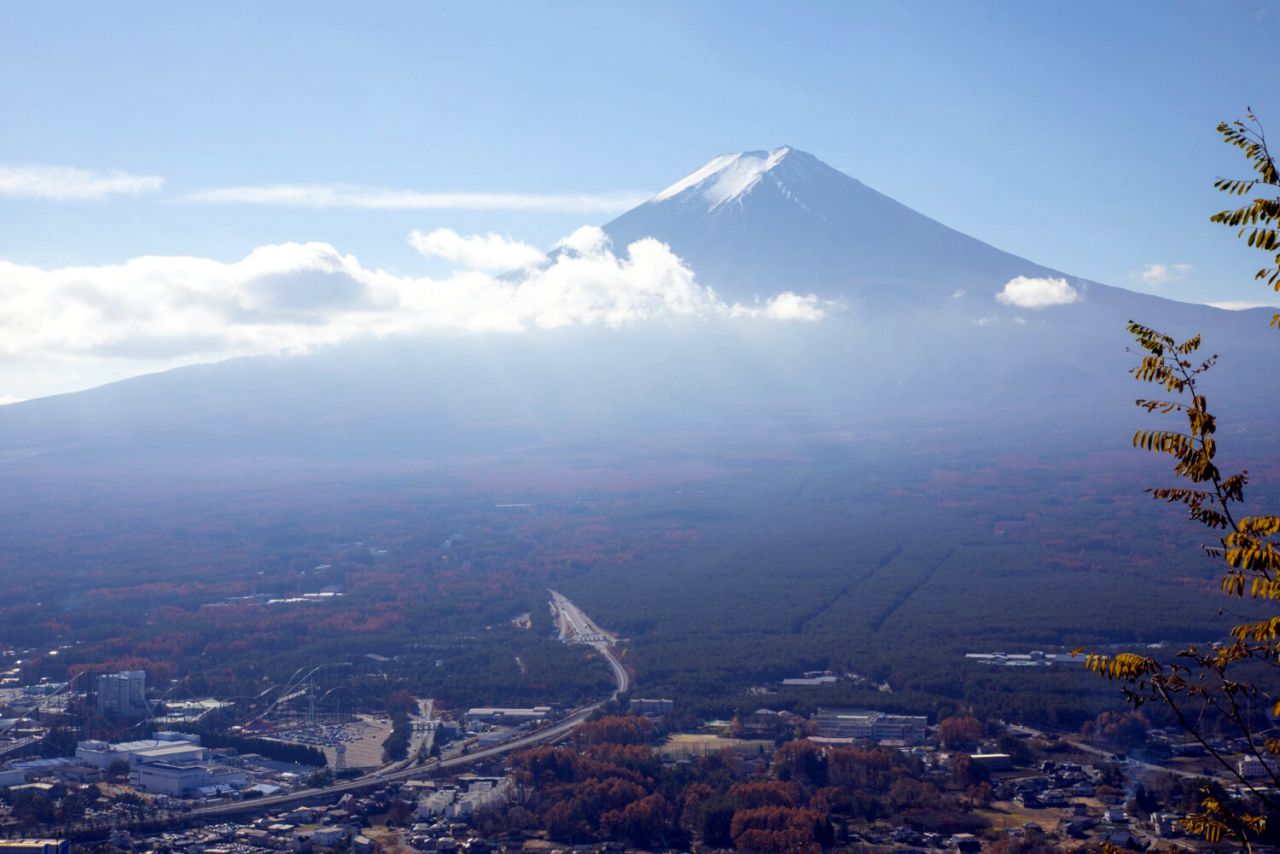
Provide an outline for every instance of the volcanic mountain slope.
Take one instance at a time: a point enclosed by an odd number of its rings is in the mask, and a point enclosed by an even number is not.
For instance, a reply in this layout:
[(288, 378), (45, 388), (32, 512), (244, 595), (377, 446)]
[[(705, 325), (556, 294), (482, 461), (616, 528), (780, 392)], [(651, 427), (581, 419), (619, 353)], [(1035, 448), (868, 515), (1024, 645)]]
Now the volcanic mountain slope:
[[(1063, 279), (1077, 292), (1077, 313), (1130, 309), (1157, 322), (1237, 325), (1223, 311), (1179, 304), (1165, 299), (1090, 282), (1010, 254), (950, 228), (895, 201), (803, 151), (786, 146), (771, 150), (721, 155), (603, 227), (619, 247), (649, 235), (663, 240), (696, 271), (699, 279), (730, 299), (752, 301), (786, 289), (843, 301), (855, 311), (901, 310), (922, 311), (943, 308), (989, 317), (1003, 307), (993, 299), (1008, 281), (1017, 277)], [(1259, 311), (1239, 327), (1244, 329), (1263, 314)]]
[(912, 303), (928, 297), (949, 297), (953, 292), (1019, 276), (1052, 276), (1054, 272), (978, 241), (914, 211), (802, 151), (786, 147), (719, 156), (604, 227), (618, 246), (646, 236), (659, 236), (693, 267), (701, 279), (727, 296), (741, 300), (767, 295), (783, 282), (793, 290), (843, 298), (856, 304)]
[(575, 329), (502, 336), (454, 336), (346, 345), (299, 357), (264, 357), (175, 370), (92, 390), (0, 408), (0, 459), (21, 460), (68, 454), (301, 456), (411, 456), (437, 458), (556, 442), (606, 444), (620, 437), (718, 437), (730, 422), (737, 437), (765, 444), (846, 428), (855, 421), (966, 419), (982, 431), (1001, 421), (1046, 420), (1069, 433), (1107, 419), (1129, 421), (1136, 388), (1124, 373), (1133, 360), (1123, 325), (1131, 318), (1181, 336), (1199, 332), (1224, 361), (1212, 388), (1225, 414), (1266, 419), (1280, 379), (1255, 369), (1275, 356), (1264, 311), (1232, 312), (1171, 301), (1079, 279), (1006, 253), (919, 214), (801, 151), (786, 147), (720, 156), (603, 227), (618, 252), (645, 236), (662, 241), (727, 302), (751, 306), (783, 291), (817, 295), (825, 320), (785, 323), (721, 319), (640, 324), (624, 329)]

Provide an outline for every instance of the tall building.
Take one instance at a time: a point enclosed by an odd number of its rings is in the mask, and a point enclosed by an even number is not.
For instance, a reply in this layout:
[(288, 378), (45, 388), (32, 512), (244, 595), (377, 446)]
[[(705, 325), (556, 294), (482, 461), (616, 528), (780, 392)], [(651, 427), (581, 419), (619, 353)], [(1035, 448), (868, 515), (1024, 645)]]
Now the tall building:
[(96, 677), (96, 701), (99, 714), (112, 714), (121, 718), (133, 718), (145, 716), (148, 709), (145, 698), (145, 671), (124, 671), (112, 674), (101, 674)]

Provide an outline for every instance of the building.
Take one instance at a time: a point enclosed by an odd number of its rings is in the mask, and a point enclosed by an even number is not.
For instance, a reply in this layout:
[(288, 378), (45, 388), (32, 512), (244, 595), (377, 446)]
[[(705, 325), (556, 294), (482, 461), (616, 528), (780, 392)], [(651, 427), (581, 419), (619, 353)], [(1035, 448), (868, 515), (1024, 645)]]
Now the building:
[(1117, 804), (1105, 807), (1103, 815), (1103, 821), (1111, 823), (1120, 824), (1127, 823), (1129, 819), (1122, 805)]
[(970, 755), (970, 759), (973, 763), (982, 767), (989, 771), (994, 771), (1009, 770), (1012, 766), (1012, 760), (1010, 754), (1002, 753), (978, 753)]
[(83, 784), (96, 782), (102, 779), (103, 775), (102, 769), (93, 766), (74, 764), (64, 764), (55, 769), (55, 775), (66, 781)]
[(457, 796), (457, 792), (453, 787), (430, 793), (419, 800), (415, 814), (416, 819), (423, 820), (445, 816), (448, 809), (454, 802)]
[(706, 734), (684, 734), (679, 733), (670, 735), (667, 740), (658, 750), (659, 755), (666, 761), (680, 761), (705, 756), (717, 755), (727, 750), (744, 759), (772, 755), (775, 745), (772, 739), (727, 738)]
[(758, 709), (753, 712), (743, 716), (738, 719), (736, 728), (744, 737), (759, 736), (773, 737), (787, 731), (791, 727), (787, 714), (769, 709)]
[(466, 715), (467, 721), (471, 723), (478, 722), (496, 724), (518, 724), (542, 721), (550, 715), (552, 710), (550, 706), (539, 706), (531, 708), (501, 708), (485, 707), (471, 708)]
[(666, 698), (638, 698), (630, 700), (629, 709), (635, 714), (650, 717), (663, 717), (672, 713), (674, 709), (674, 700)]
[(51, 758), (28, 759), (12, 762), (9, 768), (20, 770), (27, 776), (41, 776), (56, 775), (63, 766), (74, 764), (72, 760), (66, 757), (49, 757)]
[(1149, 821), (1152, 833), (1158, 837), (1167, 838), (1178, 836), (1181, 832), (1180, 817), (1177, 813), (1163, 812), (1151, 814)]
[(1237, 761), (1236, 766), (1237, 773), (1246, 780), (1269, 778), (1275, 770), (1275, 766), (1255, 756), (1247, 755)]
[(131, 770), (131, 782), (134, 787), (149, 793), (164, 794), (176, 797), (210, 787), (218, 789), (239, 787), (247, 784), (247, 774), (243, 771), (223, 766), (209, 765), (195, 762), (183, 763), (158, 761), (138, 764)]
[(76, 750), (76, 760), (82, 764), (105, 770), (114, 762), (121, 760), (128, 761), (131, 767), (146, 762), (185, 762), (202, 761), (206, 759), (206, 750), (199, 745), (199, 736), (183, 733), (156, 733), (157, 738), (112, 744), (94, 740), (80, 742)]
[(145, 671), (123, 671), (112, 674), (99, 674), (95, 679), (96, 695), (96, 706), (99, 714), (129, 719), (145, 716), (148, 710), (145, 695)]
[(51, 839), (9, 839), (0, 841), (0, 854), (70, 854), (70, 844), (67, 840)]
[(818, 736), (827, 738), (850, 738), (875, 742), (898, 741), (908, 744), (915, 744), (924, 740), (927, 716), (894, 715), (876, 711), (820, 708), (814, 716)]
[(465, 820), (477, 812), (506, 803), (510, 796), (510, 778), (475, 778), (459, 781), (466, 784), (465, 790), (449, 786), (419, 799), (415, 817), (421, 820), (443, 818), (451, 820)]
[(128, 762), (131, 782), (137, 788), (147, 792), (177, 796), (202, 790), (218, 790), (242, 786), (248, 782), (244, 771), (209, 762), (209, 752), (200, 745), (198, 735), (174, 732), (157, 732), (156, 738), (111, 744), (101, 741), (91, 740), (79, 742), (76, 751), (76, 761), (89, 768), (103, 770), (118, 762)]
[(293, 838), (296, 845), (304, 846), (309, 845), (325, 847), (331, 847), (340, 844), (347, 836), (346, 828), (320, 825), (312, 825), (305, 827), (299, 828), (294, 831)]
[(829, 671), (811, 671), (806, 673), (801, 677), (783, 678), (780, 684), (785, 687), (816, 687), (839, 682), (839, 677)]

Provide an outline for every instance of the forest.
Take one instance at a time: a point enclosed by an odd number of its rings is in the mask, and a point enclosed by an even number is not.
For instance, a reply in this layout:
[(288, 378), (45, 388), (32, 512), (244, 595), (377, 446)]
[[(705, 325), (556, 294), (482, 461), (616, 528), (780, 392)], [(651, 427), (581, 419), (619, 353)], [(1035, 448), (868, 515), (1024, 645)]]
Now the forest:
[[(671, 696), (690, 721), (764, 706), (805, 712), (822, 705), (858, 705), (943, 716), (965, 704), (1008, 719), (1075, 727), (1116, 703), (1115, 691), (1068, 665), (1031, 669), (972, 663), (964, 654), (1179, 643), (1216, 637), (1215, 573), (1197, 554), (1197, 535), (1141, 493), (1163, 473), (1124, 448), (1091, 455), (1047, 446), (1037, 457), (976, 441), (963, 456), (871, 434), (858, 441), (816, 443), (783, 459), (748, 455), (730, 446), (674, 483), (636, 476), (648, 455), (594, 466), (590, 482), (554, 473), (585, 464), (556, 454), (531, 456), (506, 480), (490, 465), (456, 472), (327, 470), (274, 478), (256, 472), (85, 477), (33, 487), (13, 478), (2, 488), (25, 498), (4, 503), (0, 571), (31, 580), (0, 603), (0, 645), (24, 651), (23, 678), (62, 679), (75, 672), (143, 667), (158, 698), (247, 697), (304, 666), (333, 662), (346, 668), (355, 707), (378, 708), (395, 687), (451, 705), (575, 703), (609, 691), (608, 668), (588, 650), (554, 641), (545, 597), (551, 585), (565, 592), (600, 624), (621, 634), (638, 696)], [(778, 681), (814, 669), (855, 676), (826, 686), (782, 689)], [(1264, 459), (1253, 467), (1256, 484), (1276, 483)], [(527, 612), (529, 629), (511, 622)]]
[[(679, 763), (663, 762), (654, 747), (667, 735), (665, 723), (631, 716), (602, 716), (578, 728), (570, 745), (532, 749), (516, 755), (512, 764), (521, 795), (517, 803), (481, 819), (486, 833), (542, 828), (556, 842), (574, 844), (611, 839), (642, 848), (702, 847), (756, 851), (814, 852), (860, 842), (858, 834), (875, 823), (925, 833), (982, 833), (990, 824), (994, 781), (988, 771), (965, 754), (986, 734), (984, 723), (968, 715), (945, 719), (938, 731), (955, 758), (945, 769), (931, 768), (913, 753), (880, 747), (822, 745), (779, 732), (774, 752), (752, 760), (727, 750)], [(1196, 800), (1198, 782), (1163, 773), (1134, 784), (1119, 764), (1108, 763), (1098, 784), (1099, 798), (1127, 799), (1133, 814), (1149, 813), (1162, 806), (1180, 808)], [(1009, 737), (1000, 739), (1027, 765), (1051, 756)], [(994, 850), (1017, 851), (1018, 840), (1002, 840)], [(1025, 850), (1053, 850), (1044, 843)]]

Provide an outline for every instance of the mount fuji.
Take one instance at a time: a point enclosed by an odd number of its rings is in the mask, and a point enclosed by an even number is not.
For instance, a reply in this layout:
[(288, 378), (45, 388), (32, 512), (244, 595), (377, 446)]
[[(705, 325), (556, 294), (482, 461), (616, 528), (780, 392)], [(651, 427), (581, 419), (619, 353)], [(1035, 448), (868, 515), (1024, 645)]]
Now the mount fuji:
[(50, 460), (387, 457), (444, 460), (459, 454), (502, 454), (552, 443), (578, 449), (666, 437), (718, 446), (731, 424), (734, 439), (763, 449), (839, 432), (861, 423), (921, 425), (941, 417), (985, 435), (1014, 424), (1046, 425), (1081, 442), (1134, 421), (1125, 321), (1133, 319), (1183, 337), (1199, 332), (1223, 360), (1211, 393), (1241, 423), (1270, 421), (1261, 400), (1274, 400), (1280, 380), (1249, 369), (1274, 357), (1265, 310), (1234, 312), (1172, 301), (1080, 279), (1001, 251), (912, 210), (800, 150), (785, 148), (721, 155), (602, 227), (618, 250), (649, 237), (664, 243), (724, 300), (750, 307), (784, 291), (816, 295), (827, 317), (818, 323), (743, 324), (727, 320), (653, 322), (620, 329), (582, 328), (499, 335), (468, 334), (358, 342), (293, 357), (254, 357), (172, 370), (77, 393), (0, 407), (0, 457), (12, 466), (39, 466)]
[(658, 236), (693, 267), (701, 280), (734, 299), (758, 297), (777, 290), (779, 285), (862, 304), (907, 303), (1022, 276), (1060, 275), (955, 231), (914, 211), (802, 151), (786, 146), (772, 150), (721, 155), (603, 227), (618, 246), (646, 236)]

